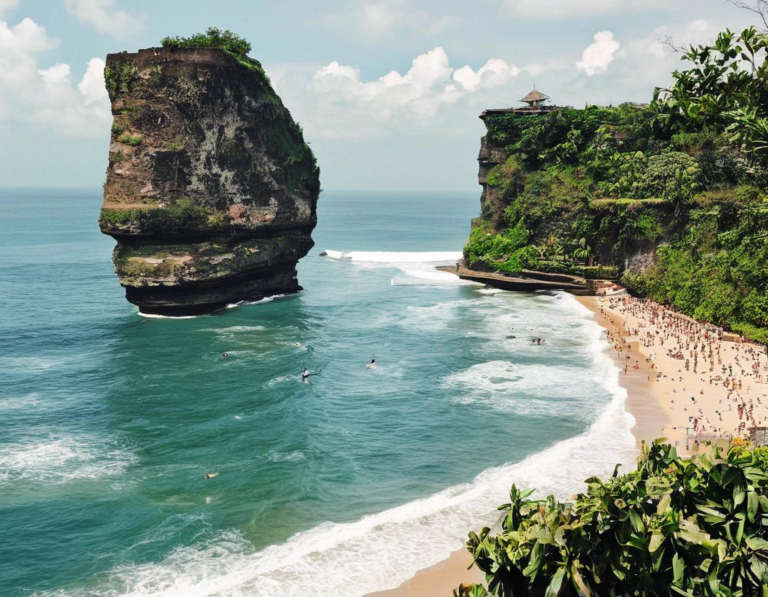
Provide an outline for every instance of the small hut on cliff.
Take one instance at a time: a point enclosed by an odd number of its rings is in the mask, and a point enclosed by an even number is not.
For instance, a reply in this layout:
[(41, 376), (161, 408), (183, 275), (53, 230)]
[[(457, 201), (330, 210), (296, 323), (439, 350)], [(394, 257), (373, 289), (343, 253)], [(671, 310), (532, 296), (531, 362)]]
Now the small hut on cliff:
[(524, 115), (535, 115), (544, 114), (561, 109), (559, 106), (546, 105), (545, 102), (550, 101), (550, 97), (540, 92), (535, 88), (523, 98), (521, 102), (527, 104), (527, 106), (514, 108), (492, 109), (485, 110), (480, 117), (481, 119), (488, 115), (506, 113), (514, 113)]
[(530, 108), (536, 108), (543, 107), (544, 102), (550, 99), (550, 97), (546, 95), (541, 93), (534, 88), (534, 90), (527, 94), (524, 98), (520, 100), (523, 103), (527, 103)]

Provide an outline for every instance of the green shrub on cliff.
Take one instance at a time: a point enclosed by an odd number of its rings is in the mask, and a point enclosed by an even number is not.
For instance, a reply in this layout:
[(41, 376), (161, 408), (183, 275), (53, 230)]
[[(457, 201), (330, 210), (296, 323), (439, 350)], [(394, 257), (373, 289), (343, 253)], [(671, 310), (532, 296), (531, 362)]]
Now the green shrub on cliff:
[(626, 596), (662, 597), (667, 595), (768, 596), (768, 448), (748, 449), (736, 446), (725, 452), (715, 447), (689, 459), (680, 458), (673, 447), (656, 442), (651, 448), (646, 447), (634, 472), (605, 479), (593, 477), (587, 480), (588, 489), (565, 504), (550, 496), (543, 500), (530, 500), (531, 490), (522, 492), (512, 485), (509, 503), (501, 506), (500, 526), (470, 534), (467, 546), (477, 565), (486, 575), (486, 585), (461, 586), (454, 596)]
[(124, 133), (119, 136), (117, 140), (121, 143), (134, 147), (140, 145), (142, 141), (142, 137), (138, 135), (132, 135), (128, 133)]
[(171, 36), (166, 37), (161, 40), (162, 47), (171, 48), (218, 48), (240, 56), (246, 56), (252, 49), (251, 44), (246, 40), (229, 30), (221, 30), (215, 27), (211, 27), (207, 29), (205, 34), (199, 33), (193, 35), (189, 37)]
[(105, 67), (104, 72), (105, 84), (111, 101), (113, 101), (122, 94), (130, 92), (138, 74), (136, 67), (129, 63), (124, 62), (122, 63), (117, 63), (112, 66)]
[(502, 234), (497, 234), (484, 227), (477, 227), (473, 230), (465, 251), (465, 258), (469, 267), (483, 269), (488, 268), (510, 274), (518, 273), (529, 263), (533, 251), (527, 246), (530, 233), (521, 221), (515, 227), (507, 230)]

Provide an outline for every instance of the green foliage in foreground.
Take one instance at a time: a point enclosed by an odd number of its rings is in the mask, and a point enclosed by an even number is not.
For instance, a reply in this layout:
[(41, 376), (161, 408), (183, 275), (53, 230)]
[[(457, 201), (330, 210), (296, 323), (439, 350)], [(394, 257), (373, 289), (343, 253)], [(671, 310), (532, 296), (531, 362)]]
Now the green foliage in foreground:
[(656, 442), (643, 452), (636, 471), (609, 479), (589, 478), (587, 492), (576, 496), (571, 503), (559, 503), (551, 496), (544, 500), (529, 500), (532, 491), (522, 492), (512, 485), (509, 503), (499, 507), (504, 511), (498, 533), (485, 528), (478, 534), (471, 533), (467, 546), (477, 565), (486, 575), (486, 585), (463, 586), (453, 593), (455, 597), (511, 596), (637, 596), (650, 597), (672, 595), (739, 597), (768, 595), (768, 448), (733, 447), (725, 454), (717, 446), (689, 459), (680, 458), (673, 447)]
[(219, 48), (240, 56), (245, 56), (250, 52), (252, 48), (250, 43), (236, 34), (227, 29), (223, 31), (215, 27), (207, 28), (206, 34), (199, 33), (188, 37), (166, 37), (161, 40), (162, 46), (168, 48)]

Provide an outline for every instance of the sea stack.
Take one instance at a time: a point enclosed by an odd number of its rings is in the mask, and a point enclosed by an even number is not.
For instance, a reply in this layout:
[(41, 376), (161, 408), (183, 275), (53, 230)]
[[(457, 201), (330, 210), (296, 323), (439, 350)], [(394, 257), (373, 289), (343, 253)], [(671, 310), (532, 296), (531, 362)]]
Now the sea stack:
[(303, 138), (302, 131), (274, 91), (260, 64), (251, 58), (218, 48), (165, 47), (108, 55), (104, 74), (114, 115), (100, 229), (117, 240), (112, 261), (127, 298), (144, 313), (176, 316), (209, 312), (235, 302), (300, 291), (295, 265), (311, 248), (320, 184), (315, 158)]

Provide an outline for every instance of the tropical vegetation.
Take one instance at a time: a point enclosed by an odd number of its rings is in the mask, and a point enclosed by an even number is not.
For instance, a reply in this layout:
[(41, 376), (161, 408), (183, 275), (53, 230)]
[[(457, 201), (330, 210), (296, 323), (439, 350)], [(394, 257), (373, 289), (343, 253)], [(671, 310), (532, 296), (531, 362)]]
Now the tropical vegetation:
[(644, 449), (635, 471), (618, 476), (618, 465), (611, 479), (589, 478), (586, 492), (560, 503), (552, 495), (544, 499), (531, 499), (532, 490), (522, 491), (512, 485), (509, 502), (498, 508), (503, 512), (496, 526), (470, 534), (467, 545), (476, 566), (485, 573), (486, 583), (459, 587), (453, 597), (518, 596), (640, 596), (651, 597), (671, 595), (737, 597), (768, 596), (768, 447), (750, 449), (736, 444), (726, 451), (715, 445), (688, 459), (680, 458), (673, 446), (657, 442)]
[(464, 254), (468, 268), (514, 274), (529, 269), (594, 276), (598, 273), (617, 274), (630, 290), (673, 306), (686, 314), (738, 331), (758, 341), (768, 342), (768, 193), (768, 36), (754, 27), (737, 34), (723, 31), (712, 45), (694, 46), (681, 55), (688, 67), (674, 73), (672, 86), (657, 90), (650, 105), (626, 104), (616, 107), (563, 108), (535, 116), (490, 111), (483, 116), (488, 130), (481, 160), (489, 165), (480, 171), (485, 183), (481, 217), (476, 221)]

